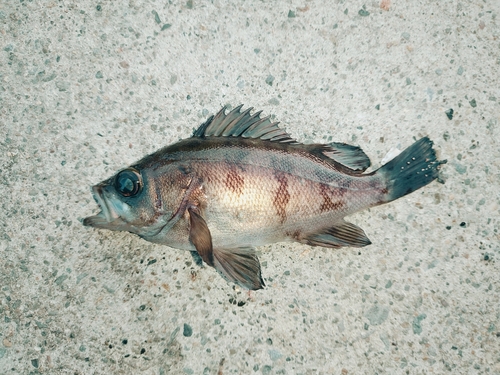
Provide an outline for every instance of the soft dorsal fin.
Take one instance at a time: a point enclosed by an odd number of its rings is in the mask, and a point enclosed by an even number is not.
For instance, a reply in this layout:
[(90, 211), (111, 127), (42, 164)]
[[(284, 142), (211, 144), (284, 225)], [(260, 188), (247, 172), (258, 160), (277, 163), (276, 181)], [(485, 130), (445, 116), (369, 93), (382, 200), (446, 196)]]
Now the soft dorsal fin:
[(283, 130), (278, 127), (278, 122), (271, 122), (269, 116), (262, 118), (260, 117), (261, 111), (251, 115), (250, 111), (254, 108), (250, 107), (241, 113), (241, 109), (243, 105), (239, 105), (227, 114), (225, 112), (227, 108), (225, 105), (215, 116), (212, 116), (193, 133), (193, 137), (203, 138), (206, 137), (238, 137), (260, 139), (283, 143), (292, 143), (297, 144), (296, 140)]
[(239, 105), (230, 112), (226, 114), (226, 105), (214, 116), (209, 117), (198, 129), (194, 131), (193, 136), (198, 138), (213, 137), (238, 137), (258, 139), (274, 142), (289, 144), (315, 155), (328, 163), (338, 167), (339, 164), (354, 173), (363, 173), (371, 164), (369, 159), (363, 151), (358, 147), (341, 143), (319, 144), (315, 144), (305, 145), (296, 141), (285, 131), (278, 127), (279, 122), (271, 122), (269, 116), (262, 118), (260, 117), (262, 110), (250, 115), (253, 106), (241, 112), (243, 105)]
[(371, 164), (369, 157), (358, 147), (342, 143), (332, 143), (327, 145), (323, 151), (324, 155), (353, 170), (361, 173), (365, 171)]

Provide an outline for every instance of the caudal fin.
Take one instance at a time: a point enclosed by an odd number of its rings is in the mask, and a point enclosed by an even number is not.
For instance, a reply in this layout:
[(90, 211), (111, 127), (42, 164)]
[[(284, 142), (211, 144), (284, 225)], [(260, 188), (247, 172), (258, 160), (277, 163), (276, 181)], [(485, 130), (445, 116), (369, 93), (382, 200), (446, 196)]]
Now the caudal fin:
[(441, 161), (437, 160), (435, 151), (432, 147), (433, 143), (427, 136), (419, 140), (405, 150), (378, 170), (377, 173), (384, 174), (387, 180), (387, 192), (382, 203), (386, 203), (392, 201), (408, 194), (430, 183), (438, 177), (440, 165), (445, 164), (447, 160)]

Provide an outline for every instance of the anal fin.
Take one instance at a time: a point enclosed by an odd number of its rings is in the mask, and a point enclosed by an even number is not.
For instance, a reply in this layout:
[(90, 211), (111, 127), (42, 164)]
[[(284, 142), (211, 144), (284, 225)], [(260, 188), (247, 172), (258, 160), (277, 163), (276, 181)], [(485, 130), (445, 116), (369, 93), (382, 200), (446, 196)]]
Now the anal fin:
[(234, 249), (214, 249), (214, 266), (222, 275), (222, 276), (244, 288), (251, 290), (256, 290), (264, 288), (264, 282), (261, 275), (260, 263), (253, 248), (236, 248)]
[(305, 238), (303, 242), (313, 246), (319, 246), (337, 248), (346, 246), (351, 247), (363, 247), (372, 244), (362, 229), (355, 225), (342, 220), (331, 227), (322, 230), (316, 233), (311, 234)]

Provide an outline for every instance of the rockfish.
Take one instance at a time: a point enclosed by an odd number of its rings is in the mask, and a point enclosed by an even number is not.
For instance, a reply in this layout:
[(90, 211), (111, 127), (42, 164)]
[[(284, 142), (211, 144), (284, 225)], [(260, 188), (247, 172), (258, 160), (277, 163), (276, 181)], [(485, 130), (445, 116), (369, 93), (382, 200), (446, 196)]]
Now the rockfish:
[(338, 248), (343, 246), (362, 247), (371, 243), (361, 228), (344, 220), (344, 217), (360, 210), (390, 202), (423, 187), (437, 178), (440, 166), (446, 162), (437, 160), (432, 141), (425, 136), (374, 172), (364, 173), (371, 161), (360, 148), (342, 143), (318, 144), (301, 144), (267, 118), (260, 118), (261, 111), (251, 115), (252, 108), (242, 111), (241, 105), (226, 114), (226, 107), (203, 123), (189, 138), (163, 148), (119, 172), (114, 176), (92, 187), (93, 195), (101, 210), (99, 214), (84, 219), (83, 225), (118, 231), (129, 231), (148, 241), (190, 251), (198, 264), (205, 263), (215, 268), (225, 278), (247, 289), (256, 290), (265, 286), (254, 247), (277, 242), (293, 241), (308, 245)]

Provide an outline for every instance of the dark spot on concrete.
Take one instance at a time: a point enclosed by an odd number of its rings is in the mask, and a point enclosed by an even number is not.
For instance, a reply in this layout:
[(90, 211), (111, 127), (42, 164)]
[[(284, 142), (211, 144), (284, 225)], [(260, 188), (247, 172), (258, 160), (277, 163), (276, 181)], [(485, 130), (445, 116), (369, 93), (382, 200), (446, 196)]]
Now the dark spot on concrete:
[(192, 336), (192, 329), (190, 325), (186, 323), (184, 323), (183, 328), (183, 336), (188, 337)]

